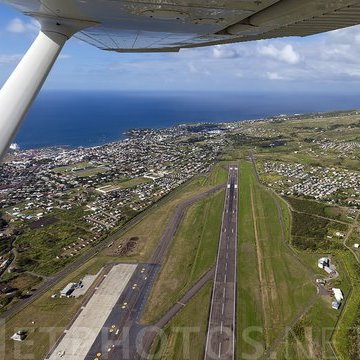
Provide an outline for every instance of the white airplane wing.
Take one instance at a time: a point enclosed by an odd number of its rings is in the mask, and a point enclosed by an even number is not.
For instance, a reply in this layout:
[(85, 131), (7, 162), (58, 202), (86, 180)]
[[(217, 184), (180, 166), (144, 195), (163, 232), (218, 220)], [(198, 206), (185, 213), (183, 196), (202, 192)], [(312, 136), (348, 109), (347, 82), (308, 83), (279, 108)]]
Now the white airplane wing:
[(179, 49), (290, 36), (305, 36), (355, 25), (360, 23), (360, 1), (348, 0), (0, 0), (1, 3), (9, 4), (25, 14), (37, 18), (41, 25), (41, 32), (14, 72), (2, 88), (0, 92), (0, 160), (8, 148), (29, 108), (46, 78), (67, 39), (73, 35), (104, 50), (123, 52), (179, 51)]
[(89, 22), (94, 25), (78, 32), (75, 36), (102, 49), (123, 52), (177, 51), (184, 48), (239, 42), (288, 36), (304, 36), (350, 26), (360, 23), (360, 1), (348, 0), (117, 0), (0, 0), (13, 6), (24, 13), (37, 18), (41, 23), (52, 19), (60, 22), (69, 19)]

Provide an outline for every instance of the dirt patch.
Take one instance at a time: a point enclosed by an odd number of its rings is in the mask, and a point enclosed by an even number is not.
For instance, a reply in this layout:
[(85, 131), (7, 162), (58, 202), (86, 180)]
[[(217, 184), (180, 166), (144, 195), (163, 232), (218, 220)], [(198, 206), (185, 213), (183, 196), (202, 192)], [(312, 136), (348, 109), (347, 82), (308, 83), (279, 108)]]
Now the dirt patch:
[(36, 229), (54, 224), (54, 223), (58, 222), (58, 219), (56, 217), (52, 216), (48, 216), (32, 222), (32, 223), (28, 224), (31, 229)]
[(32, 275), (28, 274), (20, 274), (20, 275), (14, 278), (8, 282), (8, 286), (9, 285), (14, 288), (18, 289), (23, 290), (29, 289), (35, 286), (39, 283), (40, 283), (41, 279)]
[(115, 256), (127, 256), (133, 252), (137, 245), (139, 241), (140, 240), (138, 236), (132, 236), (124, 241), (123, 243), (119, 245), (117, 249), (114, 250), (112, 255)]

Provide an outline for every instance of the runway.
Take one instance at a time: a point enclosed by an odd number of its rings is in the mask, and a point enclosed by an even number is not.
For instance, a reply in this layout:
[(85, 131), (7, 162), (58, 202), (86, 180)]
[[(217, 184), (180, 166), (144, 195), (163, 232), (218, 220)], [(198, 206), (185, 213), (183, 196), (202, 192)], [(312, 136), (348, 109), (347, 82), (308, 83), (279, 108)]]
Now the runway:
[(236, 349), (235, 342), (236, 320), (236, 282), (237, 260), (237, 222), (238, 200), (238, 170), (237, 166), (230, 166), (226, 190), (221, 232), (216, 265), (215, 274), (209, 319), (204, 359), (209, 360), (219, 359), (226, 360), (235, 359), (235, 353)]

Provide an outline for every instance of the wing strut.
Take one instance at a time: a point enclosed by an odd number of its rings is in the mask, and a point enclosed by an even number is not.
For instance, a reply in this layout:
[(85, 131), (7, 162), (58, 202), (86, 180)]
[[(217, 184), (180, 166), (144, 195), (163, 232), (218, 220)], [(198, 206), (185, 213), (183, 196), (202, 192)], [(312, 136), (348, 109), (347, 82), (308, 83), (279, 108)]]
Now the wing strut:
[(82, 29), (98, 25), (93, 21), (53, 18), (44, 18), (38, 18), (42, 29), (33, 43), (5, 84), (0, 91), (0, 163), (4, 156), (28, 110), (41, 88), (67, 40), (75, 33)]
[(0, 160), (2, 159), (15, 135), (30, 106), (36, 97), (48, 75), (62, 48), (68, 38), (67, 36), (56, 32), (40, 32), (36, 39), (5, 84), (0, 91)]

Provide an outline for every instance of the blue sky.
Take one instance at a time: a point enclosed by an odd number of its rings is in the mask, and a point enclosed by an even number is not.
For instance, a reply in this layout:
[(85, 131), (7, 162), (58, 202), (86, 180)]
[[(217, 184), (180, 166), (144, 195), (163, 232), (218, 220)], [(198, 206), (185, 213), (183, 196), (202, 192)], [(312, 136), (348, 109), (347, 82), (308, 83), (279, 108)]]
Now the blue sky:
[[(274, 91), (350, 92), (359, 92), (360, 86), (360, 26), (302, 39), (298, 38), (280, 39), (188, 50), (184, 50), (177, 54), (122, 54), (105, 52), (80, 41), (75, 38), (69, 40), (43, 88), (54, 90), (83, 89), (120, 90), (184, 90), (245, 91), (249, 92)], [(3, 84), (22, 56), (31, 44), (37, 33), (37, 24), (31, 19), (4, 5), (0, 5), (0, 84)]]

